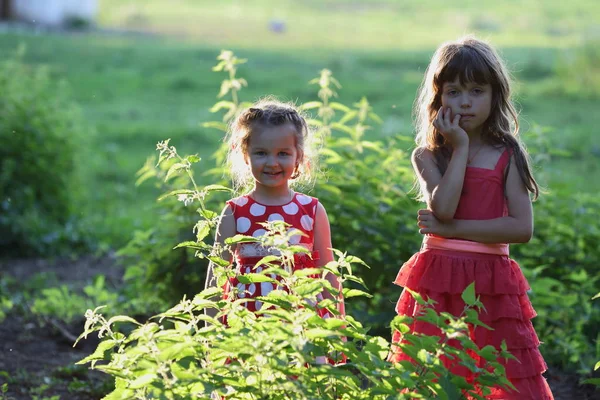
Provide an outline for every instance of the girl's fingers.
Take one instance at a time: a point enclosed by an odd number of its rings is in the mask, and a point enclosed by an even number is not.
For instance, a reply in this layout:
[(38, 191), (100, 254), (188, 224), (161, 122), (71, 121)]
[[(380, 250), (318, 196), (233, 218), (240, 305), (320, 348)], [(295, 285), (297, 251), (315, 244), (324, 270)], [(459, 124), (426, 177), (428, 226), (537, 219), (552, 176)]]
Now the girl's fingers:
[(459, 114), (457, 114), (454, 118), (452, 124), (456, 126), (458, 126), (460, 119), (461, 115)]
[(452, 123), (452, 113), (450, 108), (447, 108), (447, 110), (444, 114), (444, 122), (449, 125)]

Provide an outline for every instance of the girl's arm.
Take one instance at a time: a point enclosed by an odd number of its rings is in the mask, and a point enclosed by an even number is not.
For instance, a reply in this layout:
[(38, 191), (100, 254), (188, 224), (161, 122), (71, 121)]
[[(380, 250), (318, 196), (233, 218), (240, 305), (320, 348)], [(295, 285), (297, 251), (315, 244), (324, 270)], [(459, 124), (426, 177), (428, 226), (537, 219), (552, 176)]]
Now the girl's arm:
[[(236, 233), (235, 220), (231, 209), (229, 205), (226, 205), (221, 214), (217, 227), (217, 231), (215, 237), (215, 244), (220, 246), (222, 250), (226, 238), (233, 237)], [(214, 274), (214, 264), (210, 261), (208, 268), (205, 284), (205, 289), (215, 287), (217, 284), (216, 278)], [(232, 257), (231, 251), (223, 250), (220, 255), (225, 260), (231, 261)], [(219, 311), (213, 308), (207, 308), (205, 313), (214, 318)], [(217, 301), (220, 299), (216, 296), (210, 300)]]
[(413, 151), (411, 160), (420, 184), (421, 190), (429, 209), (440, 221), (449, 221), (453, 219), (461, 196), (469, 149), (469, 139), (467, 134), (458, 124), (461, 116), (457, 115), (451, 120), (451, 112), (449, 108), (445, 113), (441, 107), (433, 123), (433, 124), (448, 141), (452, 147), (452, 155), (447, 168), (443, 176), (439, 170), (432, 151), (422, 148), (418, 148)]
[(438, 219), (428, 210), (419, 210), (419, 218), (420, 234), (433, 234), (445, 237), (459, 238), (484, 243), (525, 243), (531, 239), (533, 232), (533, 213), (529, 193), (519, 175), (514, 159), (512, 157), (506, 184), (506, 192), (508, 207), (508, 216), (489, 220), (455, 220), (444, 222)]
[[(322, 204), (318, 201), (315, 218), (314, 231), (314, 246), (313, 250), (318, 251), (319, 255), (317, 266), (321, 267), (334, 260), (332, 249), (330, 226), (326, 211)], [(344, 311), (344, 305), (342, 293), (342, 287), (340, 281), (337, 276), (329, 272), (326, 272), (325, 278), (330, 282), (332, 286), (340, 292), (338, 309), (343, 315)], [(334, 300), (333, 296), (328, 291), (323, 294), (327, 298)]]

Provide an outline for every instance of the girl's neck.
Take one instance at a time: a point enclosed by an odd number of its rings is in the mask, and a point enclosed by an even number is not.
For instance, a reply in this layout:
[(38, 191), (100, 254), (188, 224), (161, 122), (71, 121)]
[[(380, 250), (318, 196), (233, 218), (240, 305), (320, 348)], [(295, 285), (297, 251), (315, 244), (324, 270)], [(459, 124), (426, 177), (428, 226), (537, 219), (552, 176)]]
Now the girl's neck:
[(480, 130), (478, 131), (466, 132), (469, 137), (469, 141), (470, 147), (476, 146), (480, 146), (484, 144), (484, 141)]
[(252, 191), (248, 194), (253, 200), (264, 205), (274, 205), (274, 206), (287, 204), (291, 201), (294, 195), (294, 191), (287, 187), (282, 187), (272, 188), (259, 186), (255, 186)]

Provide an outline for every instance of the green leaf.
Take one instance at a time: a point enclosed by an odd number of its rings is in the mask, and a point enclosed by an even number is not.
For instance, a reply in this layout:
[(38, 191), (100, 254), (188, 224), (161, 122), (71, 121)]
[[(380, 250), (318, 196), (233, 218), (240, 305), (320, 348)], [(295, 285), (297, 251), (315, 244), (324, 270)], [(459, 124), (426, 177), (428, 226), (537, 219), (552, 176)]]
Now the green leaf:
[(594, 386), (600, 387), (600, 378), (590, 378), (592, 379), (587, 379), (583, 381), (584, 383), (589, 384), (596, 385)]
[(323, 103), (319, 101), (310, 101), (312, 102), (307, 102), (299, 106), (299, 110), (305, 110), (317, 108), (322, 106)]
[(490, 345), (487, 345), (479, 351), (479, 355), (485, 359), (487, 361), (492, 361), (496, 359), (496, 351), (494, 347)]
[(261, 282), (267, 282), (278, 283), (278, 281), (274, 279), (269, 276), (263, 274), (253, 273), (249, 273), (245, 274), (241, 274), (237, 276), (237, 278), (240, 283), (247, 284)]
[(594, 367), (594, 371), (598, 370), (600, 367), (600, 361), (596, 363)]
[(222, 122), (214, 121), (210, 121), (212, 122), (206, 122), (201, 124), (202, 127), (207, 128), (212, 128), (220, 130), (220, 131), (227, 132), (227, 124), (226, 124)]
[(204, 187), (202, 191), (204, 192), (221, 191), (231, 192), (234, 190), (230, 188), (222, 185), (212, 184)]
[(149, 373), (139, 377), (133, 381), (128, 385), (128, 389), (139, 389), (147, 386), (152, 382), (157, 379), (157, 375), (154, 373)]
[[(210, 224), (209, 222), (205, 220), (201, 220), (195, 225), (194, 229), (196, 232), (196, 237), (197, 243), (202, 243), (202, 240), (208, 236), (210, 232)], [(211, 247), (209, 246), (207, 245), (207, 247)]]
[(186, 169), (188, 167), (187, 164), (181, 163), (174, 163), (169, 169), (164, 180), (165, 180), (165, 182), (176, 172), (182, 169)]
[(208, 256), (207, 258), (212, 262), (222, 267), (226, 267), (230, 265), (232, 263), (229, 261), (225, 260), (220, 257), (214, 256)]
[(80, 365), (85, 364), (92, 361), (109, 359), (111, 357), (106, 354), (111, 351), (112, 351), (114, 347), (118, 345), (117, 341), (109, 339), (99, 343), (94, 353), (75, 363), (76, 365)]
[(279, 261), (280, 259), (280, 257), (279, 256), (271, 255), (270, 256), (266, 256), (260, 259), (255, 265), (255, 267), (266, 264), (271, 263), (274, 261)]
[(210, 109), (210, 112), (213, 113), (217, 112), (223, 108), (231, 110), (231, 109), (235, 109), (236, 106), (234, 102), (229, 101), (219, 101), (213, 105)]
[(351, 109), (347, 106), (341, 103), (337, 102), (332, 102), (328, 104), (332, 109), (337, 110), (344, 112), (350, 112)]
[(258, 239), (252, 236), (249, 236), (239, 234), (225, 240), (225, 244), (229, 245), (241, 243), (245, 243), (258, 242)]
[(128, 316), (121, 315), (110, 318), (108, 321), (108, 325), (111, 325), (117, 322), (127, 322), (132, 323), (136, 325), (141, 326), (141, 324), (134, 319)]
[(193, 190), (185, 189), (176, 189), (178, 190), (174, 190), (162, 195), (158, 198), (158, 201), (161, 201), (168, 197), (173, 196), (175, 196), (180, 194), (193, 195), (197, 193)]
[(173, 249), (184, 247), (199, 250), (204, 250), (208, 251), (212, 250), (212, 247), (206, 244), (207, 243), (192, 241), (187, 241), (179, 243)]
[(348, 298), (360, 296), (370, 298), (374, 297), (372, 295), (366, 292), (356, 289), (352, 289), (344, 288), (343, 290), (344, 298)]
[(475, 305), (476, 301), (475, 290), (475, 282), (473, 282), (464, 290), (461, 296), (463, 300), (468, 306), (472, 306)]

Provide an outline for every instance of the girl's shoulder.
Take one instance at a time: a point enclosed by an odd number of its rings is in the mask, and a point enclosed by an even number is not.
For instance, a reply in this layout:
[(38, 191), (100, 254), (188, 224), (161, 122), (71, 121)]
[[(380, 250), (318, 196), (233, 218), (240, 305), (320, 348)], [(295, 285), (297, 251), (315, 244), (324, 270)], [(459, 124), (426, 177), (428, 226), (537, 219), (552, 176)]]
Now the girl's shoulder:
[(426, 147), (422, 147), (420, 146), (415, 148), (412, 152), (411, 157), (411, 161), (412, 159), (413, 163), (417, 160), (432, 159), (434, 158), (434, 154), (432, 150)]

